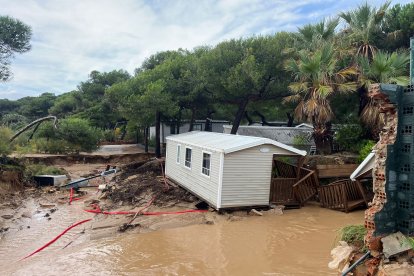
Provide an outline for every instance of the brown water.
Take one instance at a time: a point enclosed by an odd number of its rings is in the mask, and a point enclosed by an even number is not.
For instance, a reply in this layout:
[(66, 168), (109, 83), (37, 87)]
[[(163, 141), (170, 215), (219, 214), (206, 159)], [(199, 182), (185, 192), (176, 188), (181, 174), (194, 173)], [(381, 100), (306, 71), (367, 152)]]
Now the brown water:
[[(267, 215), (263, 217), (249, 217), (241, 221), (224, 221), (211, 225), (196, 225), (179, 228), (162, 230), (145, 234), (127, 233), (111, 238), (93, 240), (80, 238), (84, 240), (62, 250), (63, 245), (82, 229), (74, 230), (67, 238), (37, 255), (23, 261), (15, 261), (25, 252), (27, 253), (44, 243), (45, 238), (38, 237), (29, 248), (21, 248), (28, 241), (16, 241), (13, 248), (8, 241), (0, 241), (0, 264), (2, 275), (169, 275), (337, 275), (334, 271), (328, 270), (327, 265), (330, 260), (330, 251), (333, 247), (337, 229), (348, 224), (361, 224), (363, 220), (363, 211), (346, 214), (321, 208), (317, 206), (308, 206), (298, 210), (287, 210), (283, 216)], [(52, 229), (50, 234), (44, 233), (49, 239), (59, 232)], [(23, 233), (20, 239), (24, 239)]]

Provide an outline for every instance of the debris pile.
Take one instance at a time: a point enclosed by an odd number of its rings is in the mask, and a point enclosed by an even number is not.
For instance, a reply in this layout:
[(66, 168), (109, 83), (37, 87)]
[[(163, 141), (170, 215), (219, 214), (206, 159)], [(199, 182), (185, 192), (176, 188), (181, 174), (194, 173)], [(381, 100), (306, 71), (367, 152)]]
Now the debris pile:
[(155, 160), (147, 162), (138, 162), (129, 164), (121, 168), (121, 170), (114, 180), (115, 184), (109, 187), (107, 191), (107, 197), (117, 204), (122, 205), (141, 205), (148, 201), (148, 196), (152, 196), (156, 195), (155, 199), (153, 203), (154, 204), (160, 207), (169, 207), (183, 201), (189, 203), (194, 202), (198, 199), (187, 191), (180, 187), (166, 184), (164, 179), (162, 176), (160, 161)]

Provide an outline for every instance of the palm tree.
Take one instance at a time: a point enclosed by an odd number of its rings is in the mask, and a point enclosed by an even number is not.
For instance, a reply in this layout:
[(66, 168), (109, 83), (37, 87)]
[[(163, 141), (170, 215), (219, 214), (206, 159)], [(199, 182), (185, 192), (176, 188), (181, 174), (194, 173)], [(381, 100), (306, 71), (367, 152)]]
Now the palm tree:
[[(391, 54), (382, 51), (378, 51), (371, 61), (366, 57), (361, 57), (357, 58), (358, 66), (360, 71), (358, 77), (359, 82), (366, 91), (370, 85), (374, 83), (386, 83), (402, 85), (409, 85), (409, 80), (408, 73), (410, 58), (406, 52), (395, 52)], [(369, 99), (368, 103), (361, 112), (361, 120), (368, 126), (372, 128), (375, 136), (377, 136), (383, 124), (383, 118), (379, 112), (375, 102)]]
[(370, 6), (367, 2), (354, 10), (340, 13), (339, 15), (348, 25), (344, 31), (347, 35), (349, 42), (353, 45), (357, 55), (364, 56), (368, 58), (373, 58), (377, 50), (376, 44), (379, 40), (384, 35), (381, 30), (381, 26), (384, 19), (386, 11), (390, 5), (389, 0), (381, 6), (378, 9)]
[(294, 80), (288, 87), (292, 94), (284, 99), (284, 102), (293, 102), (298, 104), (295, 110), (295, 118), (298, 120), (307, 120), (313, 123), (314, 129), (314, 137), (317, 148), (321, 151), (331, 151), (328, 147), (330, 140), (330, 122), (334, 115), (329, 101), (330, 97), (336, 93), (348, 93), (356, 90), (358, 84), (349, 79), (357, 73), (356, 68), (352, 67), (341, 69), (338, 65), (337, 50), (331, 40), (326, 41), (320, 39), (315, 50), (300, 50), (297, 58), (291, 58), (286, 61), (285, 69), (293, 74)]

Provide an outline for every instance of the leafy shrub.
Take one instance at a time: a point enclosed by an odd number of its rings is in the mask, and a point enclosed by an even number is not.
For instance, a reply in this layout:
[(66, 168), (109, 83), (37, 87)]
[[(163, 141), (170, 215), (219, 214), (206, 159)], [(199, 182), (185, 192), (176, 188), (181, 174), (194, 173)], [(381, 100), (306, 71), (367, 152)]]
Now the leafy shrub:
[(104, 141), (113, 142), (115, 141), (115, 134), (113, 129), (107, 129), (102, 132), (102, 133)]
[(359, 144), (361, 145), (360, 147), (358, 159), (358, 162), (362, 162), (368, 155), (372, 150), (375, 145), (375, 142), (371, 140), (365, 140), (361, 143)]
[(37, 152), (47, 153), (54, 154), (61, 154), (73, 151), (71, 150), (72, 145), (68, 142), (63, 140), (53, 139), (39, 138), (33, 141), (34, 147), (35, 148)]
[(297, 147), (300, 146), (306, 145), (310, 141), (310, 137), (305, 134), (298, 134), (300, 135), (296, 135), (293, 139), (293, 145)]
[(12, 136), (12, 132), (9, 128), (5, 127), (0, 127), (0, 156), (5, 155), (7, 155), (11, 153), (12, 149), (11, 144), (10, 146), (9, 140)]
[(91, 127), (88, 121), (83, 119), (73, 118), (69, 118), (61, 121), (58, 128), (58, 137), (64, 140), (70, 144), (72, 151), (78, 152), (81, 151), (85, 151), (89, 152), (97, 149), (100, 140), (102, 135), (100, 131)]
[(57, 153), (65, 153), (85, 151), (89, 152), (97, 149), (100, 140), (102, 136), (101, 131), (91, 127), (88, 121), (84, 119), (74, 118), (61, 119), (56, 130), (51, 123), (44, 124), (38, 131), (36, 134), (36, 147), (40, 152)]
[(360, 142), (363, 132), (362, 127), (358, 124), (348, 124), (341, 126), (335, 135), (335, 139), (336, 141), (340, 146), (344, 150), (357, 153), (360, 149), (361, 147)]
[(66, 174), (66, 171), (63, 169), (58, 168), (51, 166), (47, 166), (43, 164), (31, 164), (26, 166), (25, 171), (26, 176), (31, 177), (35, 175), (62, 175)]

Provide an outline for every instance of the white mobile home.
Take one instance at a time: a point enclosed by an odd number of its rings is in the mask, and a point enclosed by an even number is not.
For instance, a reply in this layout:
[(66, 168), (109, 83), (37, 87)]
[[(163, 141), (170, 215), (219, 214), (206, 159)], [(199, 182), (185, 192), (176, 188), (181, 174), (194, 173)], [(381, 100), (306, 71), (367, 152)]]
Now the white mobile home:
[(216, 209), (247, 206), (269, 206), (269, 199), (273, 159), (274, 155), (287, 156), (305, 156), (306, 152), (266, 138), (207, 132), (194, 131), (186, 133), (167, 137), (166, 158), (166, 176), (207, 202)]

